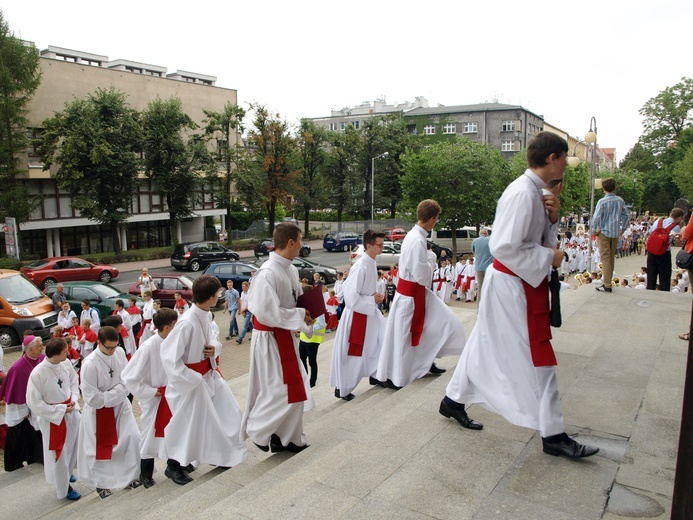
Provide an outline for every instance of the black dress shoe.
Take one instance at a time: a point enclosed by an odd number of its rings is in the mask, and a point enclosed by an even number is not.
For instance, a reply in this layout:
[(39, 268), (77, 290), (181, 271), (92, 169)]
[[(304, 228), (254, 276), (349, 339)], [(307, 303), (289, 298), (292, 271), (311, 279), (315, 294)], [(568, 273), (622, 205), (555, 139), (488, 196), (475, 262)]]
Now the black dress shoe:
[(256, 443), (254, 443), (260, 450), (264, 452), (268, 452), (269, 450), (269, 446), (265, 445), (260, 445)]
[(276, 434), (272, 434), (270, 442), (270, 448), (272, 453), (277, 453), (285, 450), (285, 448), (281, 442), (280, 438)]
[(310, 445), (306, 444), (301, 446), (295, 445), (294, 443), (290, 442), (288, 446), (285, 447), (285, 450), (290, 452), (293, 453), (298, 453), (304, 450), (310, 446)]
[(469, 417), (464, 409), (455, 409), (451, 407), (443, 400), (440, 405), (439, 413), (445, 417), (449, 418), (453, 418), (459, 422), (464, 428), (475, 430), (479, 430), (483, 429), (483, 424), (480, 423), (473, 420)]
[(334, 393), (335, 397), (340, 398), (344, 400), (349, 401), (353, 400), (356, 397), (351, 393), (345, 396), (342, 396), (339, 389), (335, 388), (335, 392)]
[(438, 375), (446, 372), (446, 369), (442, 369), (436, 366), (434, 362), (431, 366), (430, 371), (430, 373)]
[(588, 457), (594, 455), (599, 452), (599, 448), (594, 447), (581, 444), (570, 438), (566, 435), (563, 439), (556, 442), (548, 442), (542, 438), (543, 447), (543, 451), (549, 455), (558, 456), (564, 456), (573, 459)]
[(375, 378), (371, 376), (369, 378), (369, 384), (375, 386), (379, 386), (384, 387), (384, 383)]
[(197, 470), (197, 468), (191, 463), (181, 469), (188, 474), (193, 472)]
[(141, 473), (139, 479), (143, 486), (147, 489), (155, 485), (155, 482), (152, 477), (146, 476), (142, 474)]
[(386, 379), (388, 380), (382, 385), (386, 388), (397, 390), (401, 389), (402, 387), (395, 385), (390, 379)]
[(165, 476), (171, 479), (175, 483), (179, 485), (184, 485), (194, 480), (186, 474), (182, 469), (178, 468), (174, 469), (168, 466), (165, 471)]

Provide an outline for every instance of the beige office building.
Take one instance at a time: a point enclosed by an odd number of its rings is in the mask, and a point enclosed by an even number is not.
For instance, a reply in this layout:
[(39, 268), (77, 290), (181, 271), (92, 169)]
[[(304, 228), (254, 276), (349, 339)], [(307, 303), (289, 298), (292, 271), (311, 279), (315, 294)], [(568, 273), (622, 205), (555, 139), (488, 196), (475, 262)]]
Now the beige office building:
[[(237, 104), (237, 90), (218, 87), (214, 76), (181, 71), (169, 73), (165, 67), (124, 60), (111, 61), (105, 56), (50, 46), (41, 52), (40, 64), (43, 72), (41, 83), (29, 105), (30, 136), (40, 140), (42, 123), (64, 108), (65, 104), (95, 92), (97, 88), (107, 89), (113, 87), (127, 94), (127, 101), (132, 108), (142, 110), (158, 96), (164, 100), (176, 95), (182, 102), (184, 111), (199, 125), (203, 126), (204, 110), (221, 111), (226, 103)], [(46, 171), (31, 147), (22, 158), (27, 172), (19, 178), (26, 178), (32, 196), (41, 197), (41, 203), (28, 222), (21, 224), (21, 254), (45, 257), (64, 255), (81, 255), (114, 250), (110, 230), (81, 216), (71, 207), (71, 196), (57, 187), (54, 177), (56, 166)], [(170, 245), (172, 236), (177, 236), (180, 241), (204, 240), (204, 216), (224, 216), (226, 210), (215, 208), (211, 191), (204, 186), (200, 188), (199, 200), (194, 207), (195, 217), (170, 230), (166, 204), (160, 195), (154, 192), (150, 181), (141, 175), (138, 193), (132, 202), (131, 216), (119, 230), (122, 250)]]

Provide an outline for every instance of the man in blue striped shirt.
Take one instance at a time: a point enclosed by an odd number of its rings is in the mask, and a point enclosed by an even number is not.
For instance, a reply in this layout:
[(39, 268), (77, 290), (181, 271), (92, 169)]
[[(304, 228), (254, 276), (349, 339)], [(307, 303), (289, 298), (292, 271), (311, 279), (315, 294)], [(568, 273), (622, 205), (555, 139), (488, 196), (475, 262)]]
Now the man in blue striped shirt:
[(591, 224), (592, 232), (598, 233), (597, 241), (603, 268), (604, 285), (596, 288), (599, 292), (612, 292), (612, 282), (615, 258), (619, 238), (626, 228), (629, 216), (623, 199), (613, 193), (616, 185), (614, 178), (606, 178), (601, 180), (605, 196), (597, 203)]

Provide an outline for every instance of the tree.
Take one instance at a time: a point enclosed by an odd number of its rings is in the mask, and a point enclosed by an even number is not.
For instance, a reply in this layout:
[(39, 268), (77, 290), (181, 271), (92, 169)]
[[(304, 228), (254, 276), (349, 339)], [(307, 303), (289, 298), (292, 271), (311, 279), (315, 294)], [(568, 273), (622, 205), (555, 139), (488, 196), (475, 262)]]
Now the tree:
[(510, 167), (499, 151), (482, 144), (466, 139), (452, 141), (440, 141), (430, 145), (417, 152), (407, 152), (403, 158), (405, 173), (402, 179), (404, 195), (413, 208), (421, 199), (434, 198), (442, 207), (440, 225), (452, 231), (454, 257), (456, 253), (456, 230), (466, 225), (475, 225), (492, 222), (495, 214), (496, 203), (509, 179)]
[(69, 191), (72, 196), (72, 207), (80, 212), (82, 216), (111, 228), (114, 250), (118, 255), (121, 251), (117, 227), (131, 215), (132, 198), (136, 195), (139, 166), (138, 157), (142, 147), (142, 129), (139, 113), (126, 104), (126, 95), (112, 87), (108, 90), (100, 89), (85, 98), (66, 103), (65, 109), (43, 123), (45, 130), (39, 152), (46, 171), (53, 164), (57, 164), (56, 180), (60, 188)]
[[(244, 149), (241, 145), (239, 136), (245, 129), (243, 122), (246, 113), (243, 108), (231, 103), (226, 103), (221, 112), (203, 110), (206, 117), (205, 133), (209, 139), (216, 139), (216, 146), (215, 159), (223, 165), (224, 173), (222, 189), (217, 191), (215, 195), (216, 201), (219, 207), (226, 208), (226, 228), (231, 230), (231, 190), (234, 179), (234, 172), (238, 172), (245, 159)], [(227, 243), (231, 243), (231, 233), (228, 233)]]
[(258, 180), (260, 191), (255, 192), (263, 202), (267, 211), (269, 222), (269, 234), (273, 232), (275, 221), (275, 212), (277, 204), (286, 200), (290, 192), (296, 176), (296, 172), (293, 168), (296, 150), (295, 141), (290, 135), (287, 123), (280, 119), (279, 114), (271, 115), (263, 105), (255, 105), (251, 107), (255, 110), (254, 129), (249, 132), (249, 143), (255, 147), (255, 162), (257, 166), (257, 172), (261, 175)]
[(10, 31), (9, 27), (0, 11), (0, 186), (0, 221), (4, 222), (5, 217), (10, 216), (14, 217), (18, 223), (26, 222), (40, 200), (29, 195), (26, 183), (16, 178), (17, 174), (25, 172), (21, 167), (20, 156), (29, 147), (30, 141), (27, 135), (27, 105), (40, 84), (41, 74), (38, 49), (27, 46)]
[(190, 132), (198, 128), (189, 116), (183, 112), (182, 103), (177, 97), (164, 100), (158, 98), (149, 104), (142, 115), (144, 133), (143, 145), (145, 173), (153, 182), (155, 191), (163, 196), (167, 204), (171, 229), (175, 229), (178, 221), (193, 216), (192, 210), (201, 172), (215, 167), (200, 136), (191, 136)]
[(348, 211), (354, 208), (356, 197), (355, 183), (357, 158), (363, 145), (358, 131), (351, 125), (346, 127), (345, 132), (332, 132), (328, 134), (328, 140), (330, 144), (330, 151), (328, 161), (328, 176), (332, 183), (331, 198), (332, 207), (337, 211), (338, 227), (341, 231), (341, 224), (344, 211)]
[(639, 112), (645, 118), (643, 122), (645, 131), (641, 138), (642, 143), (656, 155), (665, 151), (671, 143), (675, 143), (686, 126), (691, 124), (690, 114), (693, 109), (693, 78), (683, 78), (674, 86), (668, 87), (646, 102)]
[(304, 234), (307, 238), (309, 231), (309, 222), (311, 209), (323, 207), (329, 194), (328, 183), (326, 177), (327, 153), (325, 148), (327, 143), (327, 134), (324, 128), (318, 126), (313, 122), (307, 119), (301, 119), (297, 137), (297, 145), (299, 153), (299, 164), (297, 198), (303, 208), (304, 214)]
[(674, 173), (673, 178), (676, 184), (680, 189), (683, 197), (687, 198), (689, 201), (693, 199), (693, 147), (689, 147), (684, 156), (674, 165), (673, 172)]

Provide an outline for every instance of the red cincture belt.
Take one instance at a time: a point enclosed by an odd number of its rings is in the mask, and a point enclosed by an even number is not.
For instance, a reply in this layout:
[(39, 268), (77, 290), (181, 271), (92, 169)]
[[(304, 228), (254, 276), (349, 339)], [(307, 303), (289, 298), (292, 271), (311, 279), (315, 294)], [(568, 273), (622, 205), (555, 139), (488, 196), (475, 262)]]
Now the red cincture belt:
[(363, 352), (367, 323), (367, 315), (357, 312), (353, 312), (351, 329), (349, 337), (349, 345), (348, 356), (362, 357)]
[(111, 460), (113, 447), (118, 444), (118, 437), (114, 407), (104, 407), (95, 410), (96, 414), (96, 460)]
[[(534, 366), (557, 366), (557, 361), (550, 341), (552, 337), (550, 327), (550, 314), (548, 280), (544, 279), (536, 289), (521, 278), (525, 294), (527, 306), (527, 321), (530, 349)], [(498, 271), (513, 276), (518, 276), (494, 258), (493, 267)]]
[(413, 348), (419, 345), (424, 325), (426, 309), (425, 301), (426, 297), (426, 287), (415, 282), (400, 278), (396, 291), (402, 295), (414, 298), (414, 314), (412, 319), (411, 330), (412, 339), (411, 340)]
[(303, 380), (298, 364), (298, 361), (291, 331), (285, 329), (269, 327), (261, 323), (253, 316), (253, 327), (259, 331), (273, 332), (277, 344), (282, 368), (283, 382), (287, 385), (288, 399), (289, 404), (306, 401), (307, 397)]
[(158, 388), (161, 396), (155, 419), (155, 437), (164, 437), (164, 430), (173, 416), (165, 396), (165, 392), (166, 386)]
[[(67, 431), (65, 417), (63, 417), (61, 423), (57, 425), (51, 422), (50, 424), (49, 437), (49, 450), (56, 451), (55, 460), (57, 461), (61, 454), (65, 444)], [(55, 403), (58, 404), (68, 404), (72, 401), (71, 397), (61, 403)]]

